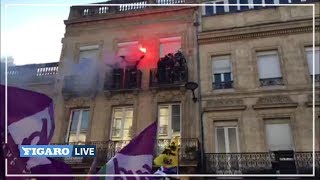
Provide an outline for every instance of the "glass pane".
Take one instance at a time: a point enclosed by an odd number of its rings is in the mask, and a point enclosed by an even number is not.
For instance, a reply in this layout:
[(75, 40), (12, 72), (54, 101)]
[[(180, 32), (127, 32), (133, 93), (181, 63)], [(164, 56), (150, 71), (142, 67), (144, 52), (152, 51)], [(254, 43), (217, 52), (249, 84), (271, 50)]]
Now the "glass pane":
[(76, 142), (77, 141), (76, 134), (75, 133), (71, 133), (69, 134), (69, 138), (68, 142), (71, 143)]
[(86, 133), (80, 133), (78, 137), (78, 141), (79, 143), (83, 143), (83, 145), (86, 141)]
[(172, 128), (173, 132), (180, 132), (180, 116), (172, 116)]
[(218, 153), (226, 153), (225, 143), (225, 139), (224, 130), (223, 128), (218, 128), (216, 129), (217, 133), (217, 141), (218, 149)]
[(123, 114), (123, 113), (122, 109), (114, 109), (114, 117), (117, 118), (122, 118)]
[(214, 74), (214, 82), (217, 83), (221, 83), (221, 74)]
[(175, 116), (177, 115), (180, 116), (180, 105), (172, 105), (172, 115)]
[(167, 107), (160, 107), (160, 116), (165, 116), (169, 115), (169, 108)]
[(113, 137), (120, 137), (121, 129), (121, 118), (116, 118), (114, 119), (113, 130)]
[(72, 111), (72, 119), (70, 131), (72, 132), (76, 132), (77, 130), (79, 119), (80, 111), (76, 110), (77, 111)]
[(231, 153), (238, 152), (237, 143), (236, 128), (228, 128), (229, 145), (229, 148)]
[(173, 132), (180, 132), (180, 105), (172, 105), (172, 118), (171, 116), (172, 124), (172, 128)]
[(82, 133), (83, 131), (87, 131), (89, 119), (90, 113), (90, 111), (86, 110), (84, 111), (82, 111), (82, 115), (81, 128)]
[(231, 73), (224, 73), (224, 81), (226, 82), (230, 82), (231, 80)]
[(126, 117), (133, 117), (133, 110), (131, 109), (127, 109), (126, 112)]

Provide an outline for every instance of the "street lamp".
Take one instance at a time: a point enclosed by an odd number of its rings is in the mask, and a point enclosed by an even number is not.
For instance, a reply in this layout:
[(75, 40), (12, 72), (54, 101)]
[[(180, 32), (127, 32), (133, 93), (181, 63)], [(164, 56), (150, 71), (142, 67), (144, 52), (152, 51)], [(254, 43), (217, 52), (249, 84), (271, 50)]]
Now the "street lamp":
[(194, 90), (198, 88), (198, 84), (194, 82), (187, 82), (185, 85), (186, 89), (191, 90), (193, 94), (193, 98), (191, 99), (195, 102), (197, 102), (197, 98), (195, 97)]

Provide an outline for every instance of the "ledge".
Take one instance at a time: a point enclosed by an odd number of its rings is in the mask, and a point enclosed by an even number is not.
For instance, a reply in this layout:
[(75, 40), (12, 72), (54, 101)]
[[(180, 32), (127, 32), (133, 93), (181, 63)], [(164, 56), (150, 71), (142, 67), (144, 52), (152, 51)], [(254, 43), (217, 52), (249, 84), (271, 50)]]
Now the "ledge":
[(264, 104), (258, 105), (254, 105), (252, 106), (254, 110), (255, 109), (266, 109), (281, 108), (296, 108), (298, 105), (298, 103), (289, 103), (285, 104), (268, 104), (262, 105)]
[(217, 107), (206, 107), (204, 108), (204, 112), (208, 112), (221, 111), (225, 111), (240, 110), (244, 110), (246, 109), (246, 105), (240, 105), (238, 106), (233, 106)]

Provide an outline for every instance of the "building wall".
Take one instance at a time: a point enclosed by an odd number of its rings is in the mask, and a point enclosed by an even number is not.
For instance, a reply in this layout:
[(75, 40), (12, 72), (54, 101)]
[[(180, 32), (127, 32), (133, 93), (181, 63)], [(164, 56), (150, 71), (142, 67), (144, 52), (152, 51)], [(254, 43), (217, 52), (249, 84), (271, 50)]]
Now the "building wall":
[(91, 97), (79, 97), (67, 99), (59, 94), (56, 100), (56, 110), (55, 114), (57, 119), (54, 142), (64, 142), (66, 137), (69, 120), (70, 109), (80, 107), (90, 107), (91, 113), (89, 131), (87, 134), (87, 141), (104, 141), (109, 140), (112, 120), (112, 108), (124, 105), (132, 105), (134, 109), (133, 128), (134, 134), (138, 133), (151, 123), (157, 119), (158, 104), (163, 103), (180, 102), (182, 106), (182, 125), (181, 129), (182, 137), (198, 137), (199, 130), (198, 125), (198, 116), (196, 105), (191, 99), (191, 93), (187, 91), (184, 87), (179, 87), (173, 90), (150, 89), (149, 84), (149, 72), (151, 68), (156, 68), (159, 55), (159, 39), (168, 37), (181, 36), (182, 40), (182, 48), (187, 60), (189, 71), (189, 80), (193, 81), (196, 80), (196, 58), (197, 54), (195, 44), (195, 33), (193, 23), (194, 8), (183, 8), (175, 11), (168, 11), (151, 14), (146, 14), (142, 13), (136, 16), (115, 18), (106, 18), (106, 20), (86, 22), (67, 24), (65, 37), (63, 39), (63, 45), (57, 89), (61, 92), (64, 76), (68, 74), (70, 70), (70, 62), (76, 62), (79, 46), (89, 44), (98, 44), (100, 52), (99, 63), (101, 66), (105, 66), (105, 62), (109, 62), (111, 54), (117, 51), (117, 44), (130, 41), (139, 41), (147, 50), (145, 57), (141, 62), (138, 67), (142, 72), (142, 89), (138, 91), (128, 92), (120, 92), (104, 91), (102, 87), (104, 80), (104, 76), (106, 69), (97, 70), (100, 74), (99, 82), (96, 95)]
[[(312, 7), (279, 7), (213, 16), (203, 16), (199, 36), (200, 78), (203, 112), (205, 153), (216, 153), (215, 138), (215, 127), (223, 125), (238, 125), (239, 152), (264, 152), (268, 151), (265, 133), (265, 124), (271, 119), (280, 119), (285, 118), (289, 124), (292, 132), (294, 151), (312, 151), (312, 81), (310, 76), (304, 47), (312, 46)], [(256, 52), (263, 50), (278, 50), (282, 75), (284, 82), (284, 86), (260, 86), (257, 65)], [(234, 85), (232, 89), (224, 89), (214, 90), (212, 86), (212, 56), (230, 55), (231, 59)], [(315, 147), (319, 151), (319, 126), (316, 126), (316, 136)], [(319, 45), (319, 24), (316, 23), (315, 45)], [(315, 110), (315, 122), (319, 122), (319, 106)], [(319, 94), (319, 83), (316, 83), (316, 95)], [(316, 19), (320, 18), (318, 9), (316, 8)], [(316, 103), (320, 99), (316, 96)], [(319, 2), (315, 5), (319, 8)]]

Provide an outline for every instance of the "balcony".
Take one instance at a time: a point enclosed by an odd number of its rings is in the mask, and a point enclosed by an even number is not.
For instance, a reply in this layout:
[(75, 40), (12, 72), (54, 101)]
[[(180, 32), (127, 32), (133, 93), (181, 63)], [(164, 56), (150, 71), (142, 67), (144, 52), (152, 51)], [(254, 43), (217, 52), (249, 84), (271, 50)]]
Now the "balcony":
[(141, 83), (142, 73), (140, 70), (136, 69), (113, 69), (112, 76), (111, 74), (111, 79), (109, 78), (110, 76), (106, 75), (107, 78), (106, 79), (104, 83), (104, 88), (105, 90), (114, 91), (124, 91), (137, 90), (141, 88)]
[[(314, 76), (315, 82), (320, 82), (320, 74), (315, 74)], [(311, 80), (313, 80), (313, 75), (311, 75)]]
[(83, 75), (73, 75), (65, 76), (63, 81), (62, 94), (65, 98), (78, 97), (82, 96), (86, 96), (86, 97), (95, 95), (96, 91), (97, 93), (98, 85), (98, 74), (92, 76), (91, 75), (87, 76)]
[[(77, 20), (88, 20), (88, 18), (93, 19), (100, 19), (106, 17), (113, 17), (117, 15), (122, 15), (126, 13), (130, 13), (131, 16), (133, 12), (143, 12), (147, 10), (151, 10), (156, 8), (159, 9), (166, 9), (169, 7), (153, 6), (155, 7), (149, 6), (145, 6), (148, 4), (181, 4), (185, 3), (187, 4), (196, 3), (196, 1), (194, 0), (119, 0), (112, 0), (110, 1), (98, 3), (93, 3), (97, 5), (97, 6), (72, 6), (70, 12), (68, 20), (65, 22), (68, 23), (77, 22)], [(109, 4), (121, 4), (123, 5), (115, 6), (106, 6)], [(182, 7), (171, 7), (171, 9), (184, 8)], [(99, 4), (106, 4), (104, 5), (99, 6)]]
[[(205, 153), (206, 165), (206, 173), (213, 174), (312, 174), (312, 156), (312, 152), (295, 152), (288, 156), (288, 154), (279, 154), (271, 152), (261, 152), (257, 153)], [(319, 176), (320, 170), (320, 152), (316, 152), (315, 157), (316, 171), (316, 175)]]
[[(96, 141), (81, 143), (80, 144), (92, 145), (96, 145), (97, 151), (97, 166), (102, 166), (107, 162), (114, 156), (116, 152), (120, 151), (120, 150), (131, 141), (109, 141)], [(199, 147), (197, 139), (187, 138), (182, 138), (180, 141), (179, 164), (184, 165), (197, 164), (198, 160)], [(74, 168), (89, 168), (94, 158), (77, 158), (74, 157), (70, 158), (58, 158), (68, 164), (70, 164)], [(162, 139), (157, 141), (157, 145), (154, 158), (162, 152), (164, 146), (170, 144), (170, 139)], [(55, 143), (60, 145), (65, 143)]]
[[(49, 84), (54, 83), (56, 76), (58, 73), (58, 62), (53, 63), (35, 64), (31, 64), (19, 66), (12, 66), (8, 67), (7, 72), (7, 79), (8, 84), (17, 85), (21, 85), (42, 84)], [(4, 78), (5, 78), (4, 74), (2, 75), (1, 76), (1, 82), (4, 83)]]
[(151, 69), (150, 72), (150, 87), (153, 88), (165, 88), (180, 87), (185, 85), (185, 84), (188, 80), (188, 73), (187, 62), (182, 52), (179, 51), (174, 54), (170, 53), (161, 58), (158, 62), (157, 67), (156, 69)]
[(213, 89), (229, 89), (233, 88), (233, 81), (226, 81), (228, 82), (223, 82), (215, 83), (215, 82), (211, 85), (213, 85)]
[(260, 86), (271, 86), (280, 85), (284, 85), (283, 80), (283, 78), (281, 77), (277, 77), (279, 78), (274, 78), (260, 79)]

